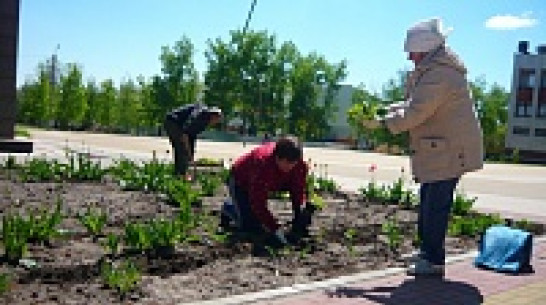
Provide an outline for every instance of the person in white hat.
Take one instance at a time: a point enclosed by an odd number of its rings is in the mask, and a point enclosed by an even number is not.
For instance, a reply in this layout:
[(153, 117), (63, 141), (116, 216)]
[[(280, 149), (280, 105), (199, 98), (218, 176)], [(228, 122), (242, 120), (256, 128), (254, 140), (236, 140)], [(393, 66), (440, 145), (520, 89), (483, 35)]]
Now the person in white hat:
[(204, 131), (209, 126), (217, 125), (220, 121), (222, 116), (222, 111), (217, 107), (208, 107), (199, 103), (184, 105), (171, 111), (165, 116), (164, 127), (166, 131), (173, 149), (174, 165), (174, 174), (183, 177), (185, 176), (190, 163), (194, 158), (197, 135)]
[(407, 79), (405, 96), (407, 100), (400, 103), (383, 119), (362, 121), (363, 126), (370, 129), (384, 127), (394, 134), (408, 131), (410, 138), (410, 158), (413, 177), (420, 185), (420, 200), (418, 220), (418, 236), (421, 243), (416, 263), (407, 271), (411, 275), (444, 275), (445, 251), (444, 247), (449, 215), (453, 201), (453, 193), (460, 178), (465, 173), (481, 169), (483, 165), (483, 144), (481, 127), (475, 113), (466, 77), (467, 71), (462, 63), (446, 44), (446, 33), (442, 28), (441, 20), (436, 18), (414, 24), (408, 31), (403, 50), (408, 53), (408, 59), (414, 62), (415, 68)]

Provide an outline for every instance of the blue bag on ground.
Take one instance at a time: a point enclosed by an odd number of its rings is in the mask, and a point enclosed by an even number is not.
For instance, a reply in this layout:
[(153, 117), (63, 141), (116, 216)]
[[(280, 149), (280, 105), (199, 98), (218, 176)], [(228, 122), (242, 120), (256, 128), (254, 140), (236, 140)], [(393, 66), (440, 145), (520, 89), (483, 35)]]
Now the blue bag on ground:
[(492, 226), (486, 230), (481, 239), (479, 246), (479, 252), (478, 256), (475, 260), (475, 266), (489, 268), (501, 272), (515, 273), (528, 272), (532, 270), (530, 262), (532, 250), (532, 234), (523, 230), (511, 228), (506, 226)]

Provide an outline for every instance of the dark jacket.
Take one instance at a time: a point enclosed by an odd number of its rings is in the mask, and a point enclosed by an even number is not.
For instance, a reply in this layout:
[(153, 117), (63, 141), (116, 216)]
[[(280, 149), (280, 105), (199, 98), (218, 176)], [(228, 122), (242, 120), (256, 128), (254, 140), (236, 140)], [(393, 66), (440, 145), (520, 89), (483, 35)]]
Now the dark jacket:
[(210, 120), (210, 114), (207, 107), (204, 104), (188, 104), (175, 109), (166, 114), (166, 119), (173, 121), (181, 128), (182, 133), (187, 135), (190, 143), (191, 153), (194, 154), (196, 140), (198, 135), (206, 129)]

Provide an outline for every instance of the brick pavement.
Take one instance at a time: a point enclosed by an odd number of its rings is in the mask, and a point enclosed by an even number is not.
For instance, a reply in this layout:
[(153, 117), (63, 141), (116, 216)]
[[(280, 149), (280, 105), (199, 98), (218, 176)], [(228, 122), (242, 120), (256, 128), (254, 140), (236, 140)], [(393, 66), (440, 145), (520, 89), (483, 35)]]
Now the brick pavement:
[(254, 303), (261, 305), (279, 305), (283, 304), (298, 305), (316, 305), (323, 304), (334, 305), (341, 304), (345, 305), (360, 304), (409, 304), (413, 305), (424, 304), (459, 304), (463, 305), (480, 304), (526, 305), (539, 304), (546, 304), (546, 242), (535, 243), (532, 262), (535, 272), (527, 275), (510, 275), (474, 268), (470, 259), (448, 265), (446, 269), (446, 275), (444, 279), (426, 278), (415, 278), (400, 274), (378, 279), (359, 282), (335, 288), (310, 292), (299, 295)]

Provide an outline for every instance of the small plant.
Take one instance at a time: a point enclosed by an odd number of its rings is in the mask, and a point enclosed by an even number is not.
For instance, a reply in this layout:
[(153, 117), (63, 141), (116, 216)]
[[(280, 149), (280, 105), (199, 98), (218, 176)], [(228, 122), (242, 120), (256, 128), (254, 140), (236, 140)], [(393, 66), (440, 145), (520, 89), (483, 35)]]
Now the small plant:
[(79, 221), (95, 239), (101, 234), (104, 227), (107, 221), (107, 214), (103, 211), (98, 211), (89, 207), (88, 207), (85, 214), (79, 214), (77, 218)]
[(158, 160), (154, 151), (153, 157), (151, 161), (142, 163), (142, 166), (137, 165), (136, 163), (127, 159), (123, 158), (115, 163), (109, 170), (117, 180), (121, 187), (126, 190), (139, 190), (147, 192), (165, 192), (168, 187), (169, 181), (174, 180), (172, 173), (172, 165), (163, 163)]
[(21, 137), (30, 138), (31, 135), (29, 131), (24, 127), (17, 125), (16, 125), (14, 130), (15, 134), (17, 137)]
[(387, 191), (385, 187), (386, 186), (379, 186), (373, 181), (372, 181), (368, 183), (367, 187), (362, 187), (359, 189), (360, 193), (364, 196), (364, 198), (370, 201), (383, 201), (387, 199), (388, 197)]
[(17, 168), (17, 164), (15, 156), (9, 154), (3, 166), (5, 169), (9, 169), (8, 170)]
[(197, 166), (223, 166), (223, 160), (219, 160), (208, 158), (200, 158), (193, 163)]
[(137, 287), (141, 280), (141, 274), (137, 267), (132, 262), (128, 261), (124, 261), (117, 265), (113, 263), (104, 262), (101, 268), (101, 277), (107, 286), (112, 289), (116, 289), (122, 297), (125, 297), (127, 293), (133, 290)]
[(105, 246), (109, 252), (109, 254), (113, 257), (117, 255), (119, 250), (120, 238), (121, 237), (117, 235), (112, 233), (109, 233), (106, 238)]
[(4, 293), (8, 291), (11, 285), (11, 278), (9, 274), (8, 274), (2, 273), (4, 274), (0, 274), (0, 296), (4, 294)]
[(325, 203), (324, 199), (319, 195), (315, 193), (314, 193), (310, 195), (309, 201), (316, 209), (323, 210), (326, 204)]
[(267, 246), (265, 246), (265, 248), (271, 258), (275, 260), (279, 257), (279, 250), (273, 247)]
[(169, 247), (174, 248), (180, 237), (179, 228), (176, 221), (172, 221), (160, 219), (161, 220), (151, 220), (147, 228), (148, 233), (149, 237), (148, 239), (151, 247), (156, 249), (162, 247)]
[(312, 173), (307, 176), (306, 181), (306, 188), (308, 193), (321, 192), (328, 192), (332, 193), (336, 192), (339, 188), (337, 184), (333, 179), (320, 177)]
[(71, 151), (67, 150), (66, 155), (68, 163), (65, 167), (64, 176), (69, 179), (74, 179), (86, 181), (101, 181), (106, 171), (101, 168), (101, 162), (94, 162), (91, 160), (90, 153), (75, 153)]
[(517, 228), (526, 231), (532, 231), (533, 225), (529, 220), (525, 219), (520, 219), (522, 220), (517, 220), (514, 224), (515, 228)]
[(22, 165), (21, 178), (24, 182), (30, 182), (53, 181), (61, 181), (63, 174), (63, 167), (57, 160), (49, 161), (44, 158), (34, 158)]
[(8, 214), (3, 216), (2, 229), (2, 239), (6, 258), (9, 262), (16, 263), (26, 254), (27, 248), (27, 244), (31, 231), (31, 227), (28, 221), (19, 215), (14, 215)]
[(300, 259), (304, 259), (308, 257), (309, 253), (310, 253), (311, 247), (310, 245), (306, 245), (306, 246), (300, 249), (299, 252), (299, 257)]
[(401, 228), (400, 227), (396, 218), (391, 218), (386, 221), (386, 222), (382, 224), (382, 233), (386, 235), (387, 236), (389, 248), (393, 251), (399, 246), (401, 242), (403, 237)]
[(124, 234), (123, 238), (126, 245), (129, 249), (134, 250), (141, 252), (150, 248), (150, 243), (148, 239), (149, 237), (147, 233), (147, 229), (144, 224), (136, 223), (131, 223), (129, 222), (125, 224), (124, 230)]
[(111, 166), (108, 170), (117, 181), (121, 188), (125, 190), (139, 190), (138, 180), (139, 174), (139, 168), (137, 164), (133, 161), (125, 158), (122, 158), (116, 161), (115, 161), (113, 166)]
[(55, 210), (50, 214), (46, 208), (42, 209), (41, 213), (37, 218), (32, 211), (29, 216), (28, 221), (30, 228), (30, 234), (29, 239), (32, 241), (43, 242), (47, 242), (52, 238), (58, 235), (57, 226), (62, 222), (63, 216), (61, 210), (62, 202), (60, 198), (58, 198), (56, 204)]
[(229, 239), (230, 235), (229, 233), (213, 233), (215, 234), (210, 234), (209, 237), (214, 241), (218, 243), (224, 244), (222, 243), (224, 243)]
[(167, 196), (169, 201), (176, 204), (180, 207), (180, 211), (178, 217), (179, 222), (182, 227), (182, 232), (187, 232), (194, 225), (197, 220), (191, 209), (191, 204), (199, 199), (199, 193), (191, 188), (191, 184), (185, 181), (176, 179), (169, 182), (167, 186)]
[(495, 225), (504, 224), (505, 222), (500, 216), (499, 214), (487, 214), (485, 215), (477, 215), (475, 219), (474, 220), (474, 224), (476, 232), (473, 233), (478, 235), (483, 233), (490, 227)]
[(355, 252), (354, 248), (354, 244), (357, 233), (356, 229), (352, 228), (348, 228), (344, 233), (344, 236), (347, 242), (347, 246), (351, 257), (354, 256)]
[(451, 211), (454, 215), (464, 216), (468, 214), (471, 210), (473, 205), (477, 199), (477, 197), (472, 198), (468, 198), (462, 193), (458, 191), (457, 191), (454, 199)]
[(212, 175), (207, 174), (203, 174), (198, 177), (198, 181), (201, 187), (201, 195), (204, 196), (213, 196), (220, 185), (221, 184), (221, 180), (219, 177)]

